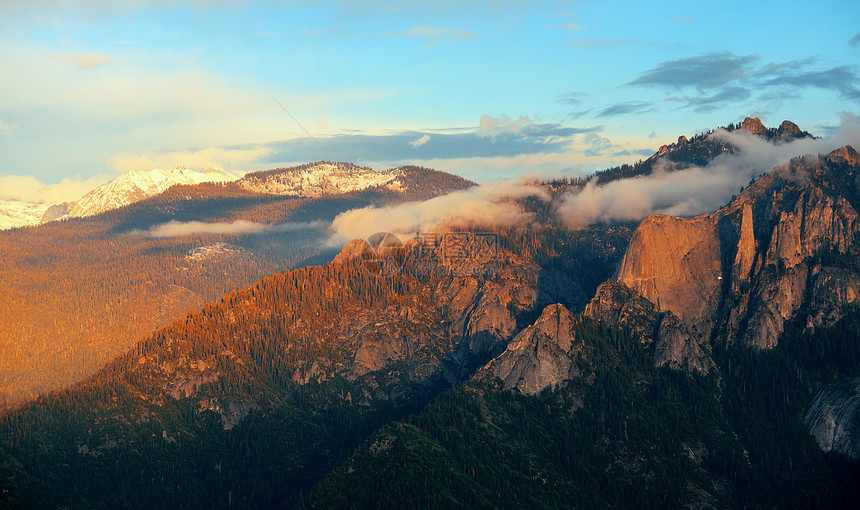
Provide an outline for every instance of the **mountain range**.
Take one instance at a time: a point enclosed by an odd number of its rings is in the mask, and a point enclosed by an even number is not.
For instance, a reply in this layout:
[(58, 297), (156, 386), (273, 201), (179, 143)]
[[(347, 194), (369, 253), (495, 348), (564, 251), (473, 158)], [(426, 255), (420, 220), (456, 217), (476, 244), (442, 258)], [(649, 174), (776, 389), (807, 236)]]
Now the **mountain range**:
[[(330, 258), (338, 251), (323, 244), (326, 226), (340, 213), (350, 209), (424, 199), (473, 185), (468, 180), (415, 166), (393, 170), (398, 187), (382, 186), (309, 198), (258, 192), (246, 189), (238, 182), (174, 185), (161, 194), (104, 213), (0, 232), (0, 287), (0, 306), (5, 311), (0, 316), (0, 406), (14, 404), (44, 391), (65, 386), (95, 371), (109, 360), (122, 353), (159, 326), (167, 324), (234, 289), (248, 286), (266, 275)], [(91, 194), (115, 204), (129, 195), (112, 195), (111, 190), (138, 190), (151, 181), (162, 182), (151, 177), (146, 179), (119, 179), (128, 187), (106, 187)], [(274, 224), (292, 228), (270, 229)]]
[(78, 200), (51, 205), (42, 203), (8, 200), (0, 201), (0, 229), (6, 229), (40, 224), (52, 221), (90, 216), (122, 207), (161, 194), (174, 185), (194, 185), (202, 183), (226, 183), (236, 181), (242, 189), (264, 194), (303, 197), (307, 198), (341, 194), (381, 186), (388, 186), (398, 191), (403, 171), (399, 169), (381, 172), (368, 168), (345, 163), (318, 162), (297, 167), (249, 173), (242, 178), (220, 169), (207, 169), (196, 171), (180, 166), (170, 169), (155, 169), (147, 171), (132, 170), (90, 191)]
[(127, 205), (162, 193), (172, 186), (178, 184), (191, 185), (206, 182), (226, 182), (237, 180), (236, 176), (222, 170), (193, 171), (180, 166), (171, 170), (157, 169), (146, 171), (133, 170), (120, 176), (109, 182), (92, 190), (76, 201), (50, 205), (43, 203), (20, 201), (0, 201), (0, 229), (4, 229), (29, 226), (72, 217), (86, 217)]
[[(141, 235), (168, 221), (330, 221), (345, 210), (431, 199), (472, 185), (448, 174), (408, 167), (376, 176), (352, 165), (332, 163), (252, 174), (234, 183), (174, 187), (161, 195), (99, 215), (2, 233), (10, 243), (26, 233), (47, 246), (61, 235), (98, 240), (99, 251), (123, 243), (123, 254), (139, 253), (174, 290), (188, 289), (206, 272), (189, 261), (224, 259), (217, 269), (240, 267), (268, 275), (245, 287), (221, 280), (203, 295), (221, 294), (151, 333), (125, 339), (104, 367), (72, 384), (10, 407), (0, 415), (0, 503), (10, 507), (236, 507), (664, 508), (855, 507), (857, 499), (860, 359), (860, 193), (860, 157), (849, 145), (825, 154), (796, 157), (771, 168), (749, 168), (755, 177), (722, 207), (694, 217), (652, 215), (642, 220), (604, 220), (573, 228), (558, 219), (565, 203), (585, 190), (665, 172), (666, 183), (687, 168), (722, 171), (709, 163), (749, 150), (723, 134), (737, 132), (774, 147), (811, 137), (789, 121), (772, 130), (751, 119), (663, 147), (648, 160), (580, 178), (531, 183), (545, 198), (508, 198), (529, 221), (491, 230), (475, 224), (384, 244), (353, 240), (336, 254), (315, 251), (288, 270), (280, 245), (314, 244), (291, 231), (272, 246), (265, 236), (198, 235), (158, 240)], [(14, 306), (46, 283), (10, 280)], [(26, 253), (7, 262), (18, 269), (34, 257)], [(42, 260), (43, 267), (74, 263), (74, 258)]]

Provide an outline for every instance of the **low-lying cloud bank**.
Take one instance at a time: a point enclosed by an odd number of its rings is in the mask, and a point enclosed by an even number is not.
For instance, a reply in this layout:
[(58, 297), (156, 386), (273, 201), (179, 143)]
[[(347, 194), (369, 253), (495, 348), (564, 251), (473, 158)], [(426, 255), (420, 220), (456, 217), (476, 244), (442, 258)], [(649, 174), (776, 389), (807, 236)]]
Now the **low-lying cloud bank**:
[(212, 223), (196, 221), (183, 222), (172, 220), (168, 222), (156, 225), (145, 231), (137, 230), (129, 234), (157, 238), (172, 238), (198, 234), (241, 235), (291, 232), (302, 230), (317, 229), (324, 228), (328, 223), (319, 220), (307, 222), (290, 222), (278, 224), (269, 224), (240, 220), (229, 223)]
[(756, 136), (742, 132), (715, 131), (711, 136), (742, 148), (740, 154), (719, 156), (705, 167), (692, 167), (673, 172), (665, 165), (656, 167), (651, 175), (615, 181), (599, 186), (592, 181), (584, 189), (566, 196), (557, 208), (558, 218), (570, 228), (582, 228), (595, 223), (615, 220), (638, 221), (652, 214), (665, 214), (677, 216), (691, 216), (712, 212), (724, 205), (737, 193), (753, 179), (794, 157), (827, 153), (844, 145), (860, 146), (860, 117), (843, 112), (842, 123), (834, 138), (804, 139), (782, 144), (771, 144)]
[(485, 227), (506, 227), (523, 225), (531, 220), (531, 215), (514, 204), (513, 200), (532, 196), (547, 202), (550, 198), (544, 189), (527, 184), (527, 178), (516, 180), (491, 182), (421, 202), (412, 202), (389, 207), (368, 207), (347, 211), (338, 215), (332, 222), (328, 244), (332, 246), (342, 245), (352, 239), (365, 238), (377, 232), (390, 232), (406, 236), (445, 227), (452, 228), (473, 225)]
[[(593, 224), (615, 220), (638, 221), (654, 213), (681, 216), (691, 216), (716, 211), (754, 179), (797, 156), (824, 154), (844, 145), (860, 146), (860, 117), (846, 112), (842, 114), (842, 122), (832, 137), (816, 139), (801, 139), (789, 143), (773, 144), (745, 132), (719, 130), (710, 135), (741, 148), (740, 154), (726, 154), (719, 156), (706, 166), (673, 171), (668, 162), (657, 166), (651, 175), (621, 180), (598, 186), (592, 181), (582, 189), (557, 199), (555, 211), (559, 221), (569, 228), (583, 228)], [(534, 219), (510, 200), (532, 196), (548, 202), (550, 198), (542, 188), (528, 184), (526, 177), (518, 180), (489, 183), (422, 202), (409, 203), (385, 208), (371, 207), (344, 212), (336, 217), (330, 229), (329, 245), (340, 245), (354, 238), (365, 238), (376, 232), (385, 231), (408, 236), (417, 232), (465, 226), (477, 226), (485, 228), (525, 225)]]
[(53, 204), (77, 200), (93, 189), (109, 181), (116, 176), (106, 175), (96, 175), (85, 179), (80, 177), (66, 178), (57, 183), (47, 185), (35, 177), (26, 175), (0, 175), (0, 200), (6, 200)]

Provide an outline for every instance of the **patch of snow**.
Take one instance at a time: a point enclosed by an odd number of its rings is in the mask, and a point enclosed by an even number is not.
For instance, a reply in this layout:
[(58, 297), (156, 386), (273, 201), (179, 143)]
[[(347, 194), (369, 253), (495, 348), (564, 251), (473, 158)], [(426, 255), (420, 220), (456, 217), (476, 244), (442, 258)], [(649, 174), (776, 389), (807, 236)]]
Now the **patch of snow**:
[(210, 245), (197, 247), (189, 250), (186, 260), (193, 261), (198, 261), (215, 258), (215, 257), (232, 255), (242, 253), (243, 250), (239, 247), (222, 242), (218, 242)]
[(134, 170), (120, 176), (108, 183), (94, 189), (75, 202), (71, 208), (68, 217), (83, 217), (90, 216), (128, 205), (162, 193), (174, 185), (193, 185), (208, 182), (229, 182), (239, 178), (222, 170), (210, 170), (199, 172), (179, 166), (171, 170), (157, 169), (146, 171)]
[(44, 203), (9, 200), (0, 200), (0, 230), (2, 230), (38, 224), (46, 210), (50, 207)]
[(309, 167), (288, 170), (263, 176), (247, 176), (238, 182), (244, 188), (259, 193), (292, 196), (314, 197), (351, 192), (377, 186), (388, 186), (392, 189), (400, 189), (400, 184), (395, 182), (404, 172), (399, 169), (381, 172), (368, 168), (338, 163), (320, 163)]

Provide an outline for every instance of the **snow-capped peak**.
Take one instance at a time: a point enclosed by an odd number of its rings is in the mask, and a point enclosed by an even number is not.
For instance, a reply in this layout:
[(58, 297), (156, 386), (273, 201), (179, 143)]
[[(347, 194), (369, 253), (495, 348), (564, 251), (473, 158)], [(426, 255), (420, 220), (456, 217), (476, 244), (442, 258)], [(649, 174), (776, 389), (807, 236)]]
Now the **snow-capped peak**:
[(178, 166), (173, 169), (155, 169), (147, 171), (132, 170), (120, 176), (106, 184), (96, 188), (85, 195), (72, 206), (68, 215), (70, 217), (83, 217), (97, 214), (114, 209), (160, 194), (176, 184), (191, 185), (207, 182), (225, 182), (235, 180), (239, 178), (222, 170), (209, 170), (201, 172), (188, 169), (182, 166)]
[(397, 187), (396, 179), (402, 175), (402, 171), (398, 169), (383, 172), (379, 172), (367, 167), (361, 167), (346, 163), (319, 162), (294, 168), (252, 173), (245, 176), (239, 182), (243, 188), (260, 193), (295, 196), (314, 197), (333, 194), (345, 193), (377, 186), (388, 186)]

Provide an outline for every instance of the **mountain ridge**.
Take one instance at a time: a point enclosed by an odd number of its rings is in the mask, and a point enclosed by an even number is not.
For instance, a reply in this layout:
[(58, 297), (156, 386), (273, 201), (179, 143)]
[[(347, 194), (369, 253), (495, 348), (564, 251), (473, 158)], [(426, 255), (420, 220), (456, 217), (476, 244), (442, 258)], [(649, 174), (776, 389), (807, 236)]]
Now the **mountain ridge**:
[(178, 165), (171, 170), (157, 169), (146, 171), (131, 170), (111, 181), (90, 191), (81, 198), (64, 207), (67, 211), (65, 215), (55, 213), (43, 217), (41, 223), (69, 218), (75, 218), (91, 216), (121, 207), (157, 195), (178, 184), (189, 185), (211, 182), (229, 182), (239, 178), (223, 170), (216, 170), (197, 172)]
[[(628, 238), (610, 236), (617, 225), (595, 227), (593, 232), (563, 231), (550, 224), (535, 230), (499, 229), (497, 257), (471, 261), (445, 257), (445, 244), (411, 239), (392, 252), (400, 270), (379, 275), (360, 240), (350, 243), (330, 264), (273, 274), (163, 328), (86, 381), (0, 416), (0, 445), (15, 461), (0, 465), (0, 476), (13, 481), (11, 495), (27, 495), (32, 505), (225, 506), (238, 502), (254, 507), (364, 505), (482, 507), (645, 507), (850, 506), (857, 498), (850, 480), (860, 465), (842, 455), (855, 445), (851, 411), (858, 404), (843, 381), (860, 375), (860, 310), (856, 309), (857, 241), (855, 218), (857, 154), (847, 147), (819, 157), (797, 158), (766, 173), (718, 211), (693, 218), (650, 217)], [(582, 315), (570, 312), (591, 271), (598, 280), (612, 275), (603, 265), (574, 266), (574, 260), (597, 260), (621, 246), (615, 276), (600, 284)], [(70, 493), (44, 491), (57, 479), (72, 480)], [(551, 205), (522, 201), (521, 207), (542, 210), (541, 220), (550, 217)], [(395, 195), (384, 184), (355, 194)], [(190, 254), (231, 251), (231, 245), (215, 245)]]
[[(725, 310), (730, 316), (727, 343), (739, 339), (748, 344), (763, 348), (773, 347), (783, 330), (783, 323), (798, 310), (805, 297), (807, 277), (822, 271), (819, 267), (804, 268), (800, 263), (829, 249), (838, 254), (852, 253), (860, 232), (857, 212), (847, 199), (834, 190), (849, 189), (853, 182), (848, 180), (852, 174), (841, 176), (837, 166), (856, 164), (857, 158), (853, 148), (846, 146), (818, 158), (796, 158), (786, 167), (776, 169), (755, 182), (733, 201), (716, 212), (688, 219), (663, 216), (650, 216), (640, 224), (617, 271), (615, 280), (654, 304), (659, 312), (673, 312), (701, 342), (709, 340), (724, 299), (742, 299), (741, 303)], [(841, 308), (856, 300), (855, 277), (823, 280), (838, 301), (832, 307)], [(762, 297), (771, 296), (759, 305), (748, 305), (750, 287)], [(776, 281), (765, 269), (778, 268)], [(828, 182), (824, 175), (837, 177), (837, 183)], [(594, 302), (592, 316), (606, 312), (598, 312)], [(811, 327), (817, 320), (810, 318)]]
[[(43, 391), (66, 385), (87, 375), (130, 347), (158, 326), (178, 318), (233, 289), (245, 287), (267, 275), (296, 267), (327, 262), (334, 253), (320, 242), (326, 223), (345, 210), (425, 199), (472, 185), (469, 181), (440, 172), (403, 169), (404, 190), (373, 188), (317, 198), (305, 198), (254, 193), (232, 184), (209, 183), (173, 186), (164, 193), (101, 214), (0, 232), (0, 249), (4, 254), (0, 277), (4, 291), (0, 300), (0, 405), (17, 405)], [(238, 220), (238, 225), (297, 223), (304, 228), (261, 234), (230, 230)], [(172, 221), (180, 226), (164, 238), (153, 235), (153, 230)], [(218, 224), (215, 233), (195, 232), (194, 225)]]

